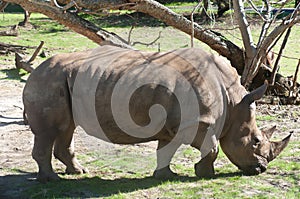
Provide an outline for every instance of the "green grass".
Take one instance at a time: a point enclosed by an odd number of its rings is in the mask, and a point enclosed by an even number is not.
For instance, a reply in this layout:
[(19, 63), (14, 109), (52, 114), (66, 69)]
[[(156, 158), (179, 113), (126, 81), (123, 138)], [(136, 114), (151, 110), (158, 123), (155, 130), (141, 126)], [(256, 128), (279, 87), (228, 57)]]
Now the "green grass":
[[(18, 194), (24, 198), (114, 198), (185, 198), (231, 198), (235, 197), (242, 198), (300, 198), (299, 183), (300, 177), (299, 173), (300, 165), (299, 163), (300, 151), (298, 147), (298, 142), (292, 141), (284, 152), (275, 161), (270, 163), (267, 172), (257, 176), (245, 176), (222, 155), (217, 158), (216, 165), (216, 177), (211, 179), (202, 179), (196, 178), (192, 169), (186, 169), (187, 166), (192, 167), (198, 157), (198, 153), (192, 153), (189, 147), (185, 147), (177, 153), (173, 161), (172, 166), (182, 177), (175, 180), (160, 181), (150, 176), (156, 164), (148, 156), (137, 150), (132, 150), (134, 147), (124, 147), (119, 154), (112, 155), (102, 154), (99, 152), (93, 152), (78, 156), (80, 162), (86, 162), (87, 159), (93, 160), (83, 165), (90, 169), (91, 174), (86, 174), (77, 176), (65, 175), (59, 175), (64, 179), (58, 182), (52, 182), (45, 184), (29, 181), (19, 182), (14, 184), (14, 188), (19, 190)], [(19, 169), (11, 169), (10, 173), (15, 173), (15, 176), (6, 176), (7, 180), (21, 175)], [(63, 172), (60, 168), (57, 172)]]
[(277, 119), (277, 117), (276, 116), (268, 115), (259, 115), (261, 116), (256, 116), (256, 119), (259, 121), (271, 121)]
[[(84, 37), (71, 31), (67, 28), (51, 20), (43, 15), (35, 13), (31, 15), (30, 21), (36, 28), (28, 30), (29, 29), (19, 28), (19, 37), (1, 37), (1, 41), (7, 43), (16, 43), (20, 45), (29, 46), (35, 46), (39, 45), (40, 41), (45, 41), (45, 49), (56, 50), (59, 52), (66, 51), (75, 51), (82, 50), (97, 46), (93, 42), (88, 40)], [(0, 25), (1, 29), (7, 29), (9, 26), (14, 25), (23, 20), (23, 14), (3, 14), (3, 17), (0, 17)]]
[[(43, 15), (35, 13), (31, 15), (31, 22), (36, 28), (28, 30), (29, 29), (19, 28), (19, 37), (0, 37), (0, 41), (5, 43), (36, 47), (40, 44), (40, 41), (44, 41), (45, 43), (42, 49), (51, 55), (63, 52), (68, 52), (84, 50), (90, 48), (96, 47), (98, 45), (84, 37), (71, 31), (63, 26), (47, 18)], [(11, 26), (17, 24), (23, 20), (23, 14), (0, 14), (0, 31), (7, 29)], [(0, 68), (10, 68), (14, 67), (14, 54), (11, 54), (7, 56), (0, 56)], [(35, 61), (35, 66), (45, 60), (46, 58), (37, 57)], [(26, 51), (28, 59), (29, 59), (35, 49), (28, 49)]]
[[(300, 177), (299, 173), (300, 167), (299, 161), (300, 151), (298, 147), (298, 142), (292, 141), (284, 152), (274, 161), (269, 164), (269, 169), (264, 173), (258, 176), (245, 176), (241, 174), (237, 168), (230, 163), (222, 153), (222, 151), (216, 162), (216, 177), (211, 179), (202, 179), (196, 178), (192, 169), (186, 169), (187, 164), (193, 165), (198, 157), (199, 153), (193, 153), (191, 147), (183, 147), (176, 155), (171, 166), (181, 175), (180, 179), (163, 181), (155, 179), (151, 176), (155, 163), (148, 157), (153, 157), (153, 153), (141, 153), (143, 151), (133, 150), (134, 147), (124, 147), (113, 155), (103, 154), (99, 152), (92, 152), (85, 155), (78, 156), (80, 162), (84, 162), (88, 159), (94, 160), (84, 165), (91, 170), (91, 174), (86, 174), (77, 176), (63, 175), (59, 175), (64, 179), (58, 182), (52, 182), (45, 184), (31, 182), (29, 186), (24, 186), (24, 182), (18, 183), (13, 186), (19, 187), (21, 196), (27, 198), (104, 198), (139, 198), (143, 197), (158, 198), (255, 198), (300, 198), (299, 183)], [(12, 171), (18, 175), (19, 169), (12, 169)]]

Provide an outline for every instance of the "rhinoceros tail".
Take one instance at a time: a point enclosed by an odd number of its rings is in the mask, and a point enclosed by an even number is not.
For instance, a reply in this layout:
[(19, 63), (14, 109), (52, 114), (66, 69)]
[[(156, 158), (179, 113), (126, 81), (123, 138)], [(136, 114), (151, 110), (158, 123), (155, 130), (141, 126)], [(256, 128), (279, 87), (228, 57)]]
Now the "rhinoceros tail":
[(23, 114), (23, 121), (25, 125), (28, 125), (29, 124), (28, 121), (25, 108), (24, 107)]

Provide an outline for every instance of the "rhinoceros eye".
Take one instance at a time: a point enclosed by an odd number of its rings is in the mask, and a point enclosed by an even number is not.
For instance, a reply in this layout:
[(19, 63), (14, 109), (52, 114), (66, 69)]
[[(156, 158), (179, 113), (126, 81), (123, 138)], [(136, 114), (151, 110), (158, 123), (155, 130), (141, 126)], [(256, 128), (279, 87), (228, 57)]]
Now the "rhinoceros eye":
[(260, 145), (260, 141), (259, 138), (255, 137), (254, 138), (254, 142), (253, 147), (256, 148)]

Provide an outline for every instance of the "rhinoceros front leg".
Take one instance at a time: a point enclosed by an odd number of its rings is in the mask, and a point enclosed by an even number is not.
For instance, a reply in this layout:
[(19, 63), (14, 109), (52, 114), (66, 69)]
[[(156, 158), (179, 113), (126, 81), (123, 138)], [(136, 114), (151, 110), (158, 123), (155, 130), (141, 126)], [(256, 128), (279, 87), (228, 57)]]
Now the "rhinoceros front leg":
[(59, 134), (56, 138), (55, 140), (54, 151), (54, 156), (67, 166), (66, 167), (66, 173), (69, 174), (77, 174), (88, 173), (88, 170), (81, 166), (75, 156), (74, 151), (74, 146), (73, 135), (75, 127), (74, 124), (70, 125), (69, 129), (63, 133)]
[(153, 175), (155, 178), (162, 179), (166, 179), (173, 178), (177, 176), (177, 174), (171, 171), (170, 167), (170, 163), (173, 156), (181, 144), (179, 143), (172, 142), (161, 140), (158, 141), (157, 156), (157, 167)]
[(197, 176), (202, 178), (209, 177), (213, 177), (215, 173), (214, 169), (214, 165), (213, 164), (217, 157), (219, 151), (217, 145), (215, 148), (211, 149), (211, 150), (208, 155), (207, 155), (203, 158), (196, 164), (195, 165), (195, 172)]

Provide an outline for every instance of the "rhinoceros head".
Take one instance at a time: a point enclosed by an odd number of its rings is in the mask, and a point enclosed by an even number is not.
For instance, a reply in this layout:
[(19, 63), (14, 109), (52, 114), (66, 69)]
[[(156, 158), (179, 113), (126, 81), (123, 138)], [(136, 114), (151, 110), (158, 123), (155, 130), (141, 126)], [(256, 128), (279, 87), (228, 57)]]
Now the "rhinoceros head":
[(257, 127), (255, 117), (255, 105), (254, 101), (261, 98), (267, 88), (266, 82), (264, 85), (246, 95), (237, 105), (233, 107), (232, 114), (230, 120), (231, 121), (227, 127), (225, 134), (220, 140), (220, 142), (222, 149), (231, 162), (246, 174), (251, 175), (255, 175), (265, 171), (268, 163), (274, 159), (287, 145), (291, 135), (288, 136), (280, 142), (273, 142), (269, 140), (276, 128), (276, 127), (263, 131), (259, 130)]

